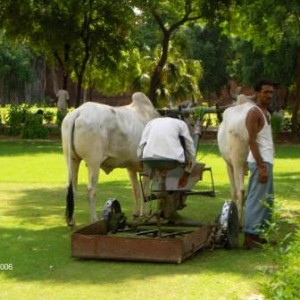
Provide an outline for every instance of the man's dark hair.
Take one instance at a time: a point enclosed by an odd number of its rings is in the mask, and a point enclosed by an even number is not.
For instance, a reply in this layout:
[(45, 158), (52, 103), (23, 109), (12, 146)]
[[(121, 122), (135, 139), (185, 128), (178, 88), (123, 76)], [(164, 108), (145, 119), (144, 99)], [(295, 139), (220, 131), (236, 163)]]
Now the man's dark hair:
[(165, 111), (162, 111), (159, 113), (163, 116), (172, 118), (176, 119), (180, 119), (180, 113), (177, 111), (167, 110), (163, 110)]
[(273, 86), (275, 88), (277, 85), (274, 81), (266, 79), (262, 79), (260, 80), (255, 84), (254, 88), (256, 92), (257, 92), (261, 91), (262, 87), (262, 86), (266, 85)]

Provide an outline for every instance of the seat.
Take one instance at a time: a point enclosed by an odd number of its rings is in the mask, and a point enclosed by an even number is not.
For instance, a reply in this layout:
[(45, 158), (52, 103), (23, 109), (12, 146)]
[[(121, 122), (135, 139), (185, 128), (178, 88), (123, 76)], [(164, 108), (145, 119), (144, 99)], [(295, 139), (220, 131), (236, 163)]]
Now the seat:
[[(167, 196), (166, 182), (167, 172), (171, 170), (179, 167), (184, 165), (184, 164), (176, 160), (165, 158), (145, 158), (141, 160), (143, 165), (143, 169), (144, 169), (143, 173), (148, 175), (152, 181), (154, 177), (158, 179), (158, 189), (156, 190), (157, 194), (157, 199), (158, 203), (157, 207), (157, 211), (151, 214), (151, 218), (154, 215), (157, 219), (159, 224), (159, 218), (164, 217), (164, 207), (166, 206)], [(152, 191), (149, 193), (152, 194)]]
[(167, 171), (178, 167), (184, 164), (178, 161), (173, 159), (163, 158), (142, 158), (141, 161), (143, 165), (152, 170), (165, 171)]

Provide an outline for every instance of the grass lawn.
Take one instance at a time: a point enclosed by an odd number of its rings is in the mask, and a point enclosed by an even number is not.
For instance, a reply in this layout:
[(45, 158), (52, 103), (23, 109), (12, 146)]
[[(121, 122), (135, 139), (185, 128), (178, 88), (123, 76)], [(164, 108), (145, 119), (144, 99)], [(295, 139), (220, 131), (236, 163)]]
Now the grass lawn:
[[(9, 265), (12, 270), (0, 270), (0, 299), (101, 299), (105, 300), (118, 299), (176, 299), (180, 300), (187, 299), (257, 299), (253, 296), (260, 294), (261, 285), (267, 282), (272, 274), (278, 248), (261, 251), (229, 250), (202, 251), (180, 265), (163, 263), (84, 260), (75, 259), (70, 256), (70, 231), (64, 221), (66, 171), (59, 141), (0, 141), (0, 266)], [(279, 233), (275, 238), (282, 238), (294, 228), (300, 213), (300, 156), (300, 145), (277, 145), (274, 175), (275, 179), (276, 199), (280, 208)], [(214, 143), (200, 144), (199, 159), (212, 167), (216, 188), (217, 198), (190, 196), (187, 201), (187, 207), (180, 213), (185, 216), (206, 222), (211, 222), (216, 218), (225, 200), (229, 199), (229, 186), (224, 163), (219, 156), (217, 147)], [(118, 168), (109, 175), (101, 174), (101, 183), (97, 188), (98, 209), (99, 215), (107, 198), (115, 197), (119, 200), (126, 215), (130, 216), (132, 204), (130, 187), (126, 171)], [(76, 205), (76, 218), (78, 226), (86, 226), (89, 222), (86, 186), (87, 171), (83, 163), (79, 175), (78, 201)], [(198, 183), (197, 188), (204, 189), (208, 186), (208, 177)]]

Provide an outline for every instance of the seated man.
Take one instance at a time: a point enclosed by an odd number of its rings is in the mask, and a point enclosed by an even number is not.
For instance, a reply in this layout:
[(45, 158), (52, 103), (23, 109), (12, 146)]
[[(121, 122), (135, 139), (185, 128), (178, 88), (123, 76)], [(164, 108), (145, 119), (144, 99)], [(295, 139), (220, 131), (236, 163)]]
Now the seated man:
[(178, 183), (178, 188), (182, 188), (186, 186), (188, 179), (188, 177), (192, 169), (195, 162), (195, 155), (196, 153), (194, 143), (189, 131), (187, 124), (182, 120), (169, 117), (161, 117), (152, 120), (147, 124), (143, 132), (138, 151), (138, 155), (142, 160), (149, 159), (172, 160), (185, 166), (185, 170)]

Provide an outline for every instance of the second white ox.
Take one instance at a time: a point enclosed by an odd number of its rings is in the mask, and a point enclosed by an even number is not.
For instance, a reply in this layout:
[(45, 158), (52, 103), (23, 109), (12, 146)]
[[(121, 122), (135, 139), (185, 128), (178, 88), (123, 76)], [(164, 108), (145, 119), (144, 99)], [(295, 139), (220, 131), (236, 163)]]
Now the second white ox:
[(242, 226), (243, 214), (243, 206), (245, 194), (244, 187), (244, 178), (246, 170), (246, 161), (249, 150), (249, 137), (245, 122), (248, 112), (254, 105), (250, 98), (248, 98), (247, 102), (240, 104), (228, 108), (224, 111), (223, 120), (219, 126), (217, 138), (218, 142), (218, 146), (221, 154), (226, 163), (230, 183), (231, 199), (236, 202), (237, 206), (240, 226)]
[(147, 122), (152, 119), (159, 116), (149, 99), (141, 92), (133, 94), (131, 104), (118, 107), (112, 107), (107, 105), (90, 102), (85, 103), (67, 115), (63, 121), (62, 126), (62, 143), (68, 171), (66, 210), (66, 218), (68, 226), (73, 226), (75, 221), (73, 216), (79, 166), (81, 161), (84, 160), (88, 169), (88, 193), (90, 212), (90, 219), (92, 223), (97, 221), (95, 197), (96, 187), (99, 177), (99, 168), (103, 169), (108, 174), (115, 168), (127, 168), (131, 182), (134, 200), (135, 202), (134, 213), (140, 215), (144, 213), (143, 209), (144, 205), (137, 177), (137, 173), (140, 169), (140, 164), (137, 155), (137, 148), (144, 128)]

